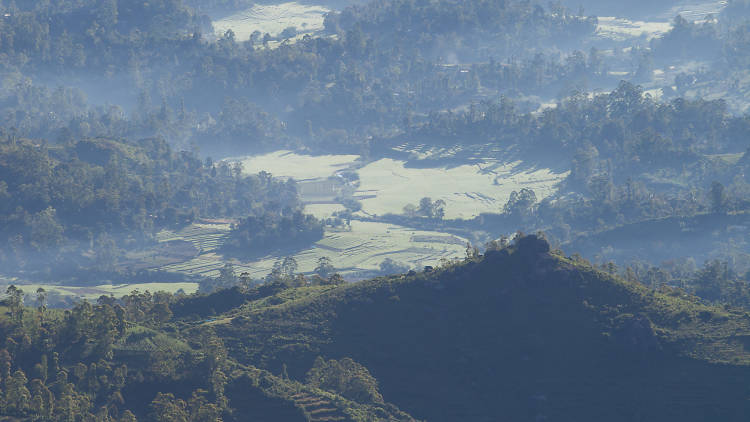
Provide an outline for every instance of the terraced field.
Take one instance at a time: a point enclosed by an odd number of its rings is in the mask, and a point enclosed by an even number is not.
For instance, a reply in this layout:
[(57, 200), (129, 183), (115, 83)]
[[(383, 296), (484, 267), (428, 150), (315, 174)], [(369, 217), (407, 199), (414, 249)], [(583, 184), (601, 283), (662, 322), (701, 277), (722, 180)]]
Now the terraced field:
[[(387, 258), (415, 267), (437, 264), (439, 260), (462, 256), (465, 252), (465, 239), (437, 232), (415, 230), (383, 223), (367, 222), (353, 220), (350, 229), (328, 229), (324, 238), (308, 249), (294, 255), (301, 272), (311, 273), (317, 265), (317, 260), (324, 256), (331, 258), (335, 267), (345, 276), (355, 276), (360, 273), (379, 269), (380, 264)], [(269, 256), (256, 261), (246, 262), (234, 259), (225, 259), (215, 251), (222, 237), (216, 226), (200, 227), (195, 225), (178, 232), (160, 233), (161, 241), (187, 240), (201, 246), (203, 252), (190, 260), (164, 266), (161, 270), (201, 276), (216, 276), (223, 265), (227, 262), (231, 262), (238, 273), (246, 272), (255, 278), (260, 278), (268, 274), (279, 257)]]
[(175, 232), (165, 230), (157, 234), (157, 240), (160, 242), (166, 242), (178, 240), (183, 240), (192, 243), (199, 253), (203, 253), (213, 251), (220, 247), (230, 228), (230, 222), (214, 222), (212, 223), (204, 222), (202, 223), (195, 223), (182, 230)]

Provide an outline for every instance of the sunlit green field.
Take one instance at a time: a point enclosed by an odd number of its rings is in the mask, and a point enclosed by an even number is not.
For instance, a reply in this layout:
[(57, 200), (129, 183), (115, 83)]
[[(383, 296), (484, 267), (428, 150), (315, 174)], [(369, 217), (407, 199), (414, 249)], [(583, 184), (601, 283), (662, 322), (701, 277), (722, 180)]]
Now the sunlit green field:
[[(356, 220), (369, 215), (400, 214), (405, 205), (418, 203), (420, 198), (426, 196), (446, 201), (446, 218), (471, 218), (483, 212), (498, 212), (512, 191), (527, 187), (534, 189), (540, 199), (552, 194), (567, 173), (555, 173), (548, 169), (522, 167), (520, 163), (472, 157), (472, 163), (448, 168), (409, 168), (403, 160), (382, 159), (363, 165), (356, 155), (308, 156), (285, 151), (278, 151), (270, 154), (229, 160), (242, 162), (246, 173), (270, 172), (276, 176), (300, 179), (302, 197), (307, 203), (305, 211), (325, 219), (344, 209), (330, 194), (326, 197), (329, 182), (334, 188), (343, 183), (333, 176), (343, 170), (356, 171), (360, 177), (358, 189), (354, 196), (361, 199), (363, 209), (347, 227), (327, 228), (324, 238), (310, 247), (293, 254), (301, 272), (311, 274), (322, 256), (330, 258), (335, 268), (347, 278), (354, 279), (378, 269), (384, 260), (389, 259), (413, 268), (437, 264), (442, 260), (464, 256), (467, 239), (436, 231), (415, 230), (391, 224)], [(180, 230), (163, 230), (155, 236), (160, 245), (147, 250), (127, 253), (120, 263), (122, 269), (138, 270), (145, 269), (171, 272), (200, 277), (215, 277), (226, 263), (232, 263), (237, 273), (248, 272), (254, 279), (260, 279), (270, 272), (275, 262), (284, 257), (285, 253), (276, 253), (251, 261), (246, 261), (224, 257), (219, 251), (230, 229), (231, 220), (200, 220)], [(114, 286), (76, 287), (49, 285), (42, 286), (53, 294), (91, 299), (104, 295), (122, 296), (135, 289), (176, 292), (181, 289), (189, 293), (197, 290), (197, 283), (152, 283)], [(460, 148), (431, 150), (416, 146), (407, 151), (417, 158), (435, 157), (450, 158), (457, 154), (466, 154)], [(40, 285), (23, 286), (26, 293), (34, 292)], [(14, 280), (0, 280), (4, 284), (11, 284)], [(476, 153), (487, 154), (485, 150)]]
[(400, 214), (406, 204), (417, 204), (422, 197), (429, 197), (435, 200), (441, 199), (446, 202), (445, 217), (451, 219), (459, 218), (470, 219), (482, 213), (500, 212), (512, 192), (525, 188), (533, 189), (540, 200), (555, 192), (559, 183), (566, 177), (568, 173), (555, 173), (545, 168), (523, 168), (520, 162), (505, 163), (501, 161), (488, 159), (474, 164), (468, 164), (447, 168), (407, 168), (404, 161), (388, 159), (381, 159), (358, 170), (361, 182), (358, 194), (367, 195), (367, 199), (362, 200), (363, 212), (376, 215), (391, 213)]
[[(547, 168), (528, 167), (521, 162), (503, 158), (502, 152), (487, 146), (481, 146), (470, 151), (458, 146), (450, 148), (432, 148), (421, 145), (405, 145), (394, 149), (415, 159), (455, 159), (457, 165), (445, 166), (436, 165), (431, 168), (410, 168), (405, 161), (386, 158), (363, 164), (356, 155), (335, 155), (311, 156), (282, 151), (261, 155), (229, 160), (242, 162), (245, 173), (250, 174), (266, 171), (276, 176), (293, 178), (299, 181), (324, 181), (342, 170), (351, 170), (359, 175), (359, 185), (353, 196), (361, 201), (364, 214), (379, 215), (390, 213), (401, 214), (406, 204), (417, 204), (422, 197), (430, 197), (434, 200), (441, 199), (446, 202), (445, 217), (451, 219), (459, 218), (470, 219), (482, 213), (500, 212), (512, 192), (525, 188), (533, 189), (540, 200), (556, 192), (560, 182), (567, 176), (569, 172), (556, 172)], [(341, 209), (336, 204), (318, 203), (318, 197), (309, 193), (303, 182), (300, 189), (303, 201), (310, 203), (308, 211), (321, 218), (330, 217), (333, 212)], [(455, 157), (459, 156), (470, 159), (470, 164)]]
[[(437, 264), (443, 258), (447, 259), (464, 255), (466, 240), (459, 237), (438, 232), (414, 230), (384, 223), (358, 221), (354, 219), (351, 223), (351, 229), (328, 229), (324, 238), (311, 247), (293, 255), (299, 264), (299, 271), (310, 274), (316, 266), (318, 258), (325, 256), (331, 258), (334, 266), (344, 275), (379, 269), (379, 265), (387, 258), (415, 267)], [(220, 268), (227, 262), (232, 262), (237, 272), (247, 272), (257, 279), (269, 273), (279, 256), (270, 256), (251, 262), (244, 262), (234, 259), (228, 261), (214, 250), (204, 249), (204, 253), (192, 259), (160, 268), (163, 270), (201, 276), (216, 276)], [(207, 244), (190, 226), (185, 231), (193, 242)], [(169, 240), (178, 239), (182, 232), (170, 234)], [(206, 234), (207, 238), (213, 234)]]

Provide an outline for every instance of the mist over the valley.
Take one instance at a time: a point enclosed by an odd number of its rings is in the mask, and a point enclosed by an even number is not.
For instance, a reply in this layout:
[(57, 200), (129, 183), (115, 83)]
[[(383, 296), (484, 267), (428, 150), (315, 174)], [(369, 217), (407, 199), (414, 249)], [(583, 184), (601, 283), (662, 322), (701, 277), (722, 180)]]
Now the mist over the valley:
[(563, 1), (481, 0), (0, 0), (0, 285), (5, 293), (0, 304), (0, 419), (17, 421), (474, 420), (663, 420), (745, 420), (748, 393), (740, 381), (747, 375), (750, 297), (750, 0)]

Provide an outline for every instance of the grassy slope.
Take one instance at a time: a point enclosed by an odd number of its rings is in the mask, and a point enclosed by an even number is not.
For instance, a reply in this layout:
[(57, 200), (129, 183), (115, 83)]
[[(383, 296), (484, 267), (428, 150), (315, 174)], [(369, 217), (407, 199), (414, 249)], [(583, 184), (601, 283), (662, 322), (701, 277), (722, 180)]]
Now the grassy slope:
[(288, 295), (258, 306), (247, 305), (212, 323), (237, 360), (278, 373), (285, 362), (292, 377), (301, 377), (317, 355), (335, 358), (348, 356), (365, 365), (379, 381), (384, 398), (416, 417), (431, 420), (558, 420), (742, 420), (750, 411), (750, 387), (746, 380), (750, 373), (750, 316), (707, 307), (677, 292), (654, 292), (609, 276), (545, 251), (545, 245), (528, 238), (513, 250), (490, 254), (482, 260), (433, 273), (402, 277), (381, 278), (334, 289), (309, 290), (303, 295)]

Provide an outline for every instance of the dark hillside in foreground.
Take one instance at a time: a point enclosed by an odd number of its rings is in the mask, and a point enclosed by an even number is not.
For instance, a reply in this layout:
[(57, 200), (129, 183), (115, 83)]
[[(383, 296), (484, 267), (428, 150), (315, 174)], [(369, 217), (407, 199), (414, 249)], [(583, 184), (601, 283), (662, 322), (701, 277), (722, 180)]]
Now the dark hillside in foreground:
[(750, 315), (708, 307), (677, 291), (656, 292), (612, 277), (548, 251), (548, 244), (532, 236), (521, 239), (517, 245), (462, 265), (414, 275), (382, 278), (334, 289), (278, 304), (248, 305), (211, 324), (237, 360), (278, 372), (285, 363), (292, 378), (302, 378), (317, 356), (339, 359), (348, 356), (366, 367), (379, 380), (382, 397), (417, 418), (433, 421), (480, 420), (670, 421), (745, 420), (750, 411), (750, 366)]

